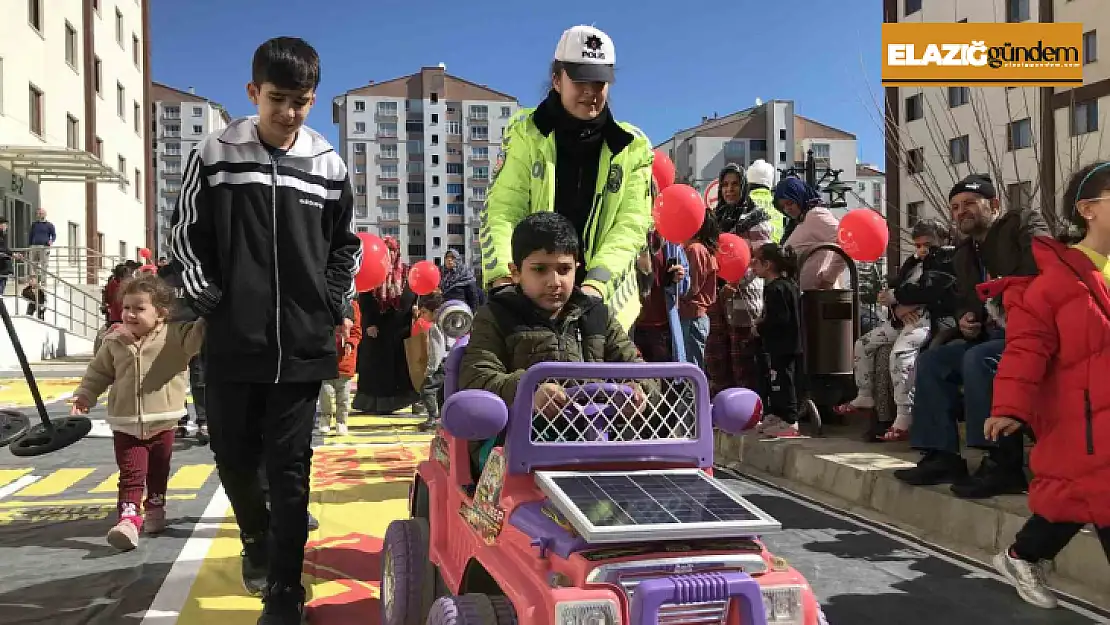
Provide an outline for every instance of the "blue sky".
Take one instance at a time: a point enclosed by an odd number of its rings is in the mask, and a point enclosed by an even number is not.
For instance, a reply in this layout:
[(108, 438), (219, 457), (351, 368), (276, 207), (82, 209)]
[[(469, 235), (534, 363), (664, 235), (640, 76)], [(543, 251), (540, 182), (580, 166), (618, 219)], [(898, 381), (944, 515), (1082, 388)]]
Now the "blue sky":
[(330, 99), (371, 80), (383, 81), (443, 62), (450, 73), (516, 96), (524, 106), (534, 105), (545, 94), (546, 70), (562, 30), (579, 23), (594, 24), (614, 38), (619, 76), (610, 97), (615, 116), (640, 126), (656, 144), (677, 130), (697, 124), (703, 115), (724, 114), (748, 107), (757, 99), (794, 99), (797, 113), (857, 135), (861, 160), (882, 164), (883, 148), (879, 109), (882, 95), (879, 83), (881, 6), (879, 0), (776, 0), (769, 2), (743, 0), (701, 5), (715, 10), (694, 10), (695, 3), (654, 0), (615, 0), (608, 5), (572, 0), (537, 4), (468, 0), (463, 2), (359, 0), (190, 0), (152, 3), (153, 79), (180, 88), (194, 87), (199, 94), (224, 104), (234, 117), (253, 112), (245, 93), (253, 51), (262, 41), (278, 35), (302, 36), (321, 53), (323, 81), (308, 124), (335, 140), (338, 131), (331, 122)]

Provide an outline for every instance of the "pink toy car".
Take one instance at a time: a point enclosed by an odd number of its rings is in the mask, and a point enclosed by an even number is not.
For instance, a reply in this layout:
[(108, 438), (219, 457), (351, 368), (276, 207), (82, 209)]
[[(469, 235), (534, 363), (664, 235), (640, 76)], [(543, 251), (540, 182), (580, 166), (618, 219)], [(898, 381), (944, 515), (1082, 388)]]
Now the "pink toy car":
[[(705, 374), (690, 364), (540, 363), (523, 374), (512, 408), (492, 393), (457, 389), (458, 369), (466, 339), (462, 339), (447, 360), (442, 427), (432, 442), (430, 458), (419, 465), (411, 491), (411, 519), (393, 521), (386, 532), (382, 557), (381, 597), (382, 625), (615, 625), (619, 624), (820, 625), (825, 619), (805, 577), (766, 550), (757, 535), (780, 529), (778, 522), (712, 477), (713, 426), (736, 433), (758, 423), (761, 407), (757, 394), (745, 389), (727, 389), (710, 402)], [(536, 386), (551, 382), (562, 385), (570, 402), (553, 410), (536, 410), (532, 403)]]

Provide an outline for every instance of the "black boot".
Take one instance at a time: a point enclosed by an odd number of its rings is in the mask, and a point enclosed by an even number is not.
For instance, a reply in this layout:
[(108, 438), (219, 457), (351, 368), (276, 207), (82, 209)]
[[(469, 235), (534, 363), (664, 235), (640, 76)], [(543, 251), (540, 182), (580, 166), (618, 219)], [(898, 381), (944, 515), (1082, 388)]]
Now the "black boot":
[(275, 582), (267, 587), (263, 593), (263, 611), (256, 625), (301, 625), (304, 621), (305, 590), (300, 585), (290, 586)]
[(257, 536), (241, 536), (243, 547), (241, 555), (242, 578), (244, 587), (250, 595), (257, 595), (263, 592), (267, 585), (267, 580), (269, 572), (269, 567), (267, 538), (265, 534)]
[(1021, 494), (1026, 492), (1028, 484), (1020, 462), (1015, 462), (992, 450), (991, 454), (984, 457), (976, 472), (971, 476), (952, 485), (950, 490), (958, 497), (968, 499), (983, 499), (1006, 494)]
[(894, 476), (899, 480), (907, 484), (917, 486), (928, 486), (958, 481), (967, 477), (967, 467), (966, 462), (961, 456), (948, 452), (928, 451), (916, 467), (894, 471)]

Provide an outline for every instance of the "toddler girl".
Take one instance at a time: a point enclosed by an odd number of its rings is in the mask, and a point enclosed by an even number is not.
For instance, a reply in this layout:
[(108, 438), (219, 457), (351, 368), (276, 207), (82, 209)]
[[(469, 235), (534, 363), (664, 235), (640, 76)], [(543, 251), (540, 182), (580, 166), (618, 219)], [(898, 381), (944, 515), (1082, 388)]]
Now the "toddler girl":
[(1037, 277), (1010, 277), (979, 285), (980, 294), (985, 299), (1002, 295), (1006, 316), (1006, 343), (994, 382), (993, 405), (983, 431), (990, 441), (1016, 432), (1024, 425), (1032, 429), (1036, 440), (1029, 462), (1033, 475), (1028, 504), (1032, 513), (1009, 548), (994, 557), (994, 564), (1027, 603), (1044, 608), (1056, 607), (1057, 599), (1047, 587), (1041, 563), (1055, 558), (1086, 523), (1094, 526), (1104, 551), (1110, 559), (1110, 389), (1105, 374), (1110, 368), (1110, 224), (1110, 161), (1088, 166), (1076, 173), (1065, 191), (1063, 206), (1079, 242), (1070, 246), (1044, 236), (1033, 239), (1033, 251), (1040, 273)]
[(798, 425), (798, 368), (802, 352), (800, 321), (800, 290), (794, 279), (796, 272), (796, 261), (791, 251), (775, 243), (766, 243), (756, 248), (751, 262), (754, 273), (764, 280), (763, 296), (764, 302), (762, 314), (756, 322), (755, 331), (761, 342), (763, 377), (768, 387), (765, 394), (767, 400), (765, 416), (759, 428), (763, 434), (773, 437), (800, 437)]
[(350, 382), (356, 371), (358, 349), (362, 336), (362, 323), (358, 301), (352, 301), (344, 318), (351, 322), (349, 329), (337, 331), (336, 338), (339, 357), (338, 377), (322, 382), (319, 400), (321, 411), (319, 430), (321, 434), (329, 434), (333, 420), (338, 436), (348, 436), (347, 420), (350, 404)]
[[(137, 548), (140, 528), (154, 535), (165, 529), (166, 519), (164, 507), (175, 428), (185, 405), (188, 384), (186, 373), (189, 361), (199, 352), (203, 341), (203, 322), (166, 323), (175, 295), (172, 288), (155, 275), (143, 273), (121, 284), (122, 323), (106, 336), (74, 395), (72, 413), (87, 414), (100, 395), (110, 387), (107, 403), (107, 421), (113, 432), (116, 461), (119, 468), (118, 522), (107, 534), (107, 542), (122, 551)], [(139, 505), (145, 487), (147, 497), (141, 514)]]
[(678, 310), (685, 351), (686, 361), (705, 370), (705, 350), (710, 328), (708, 309), (716, 302), (717, 292), (717, 276), (718, 268), (715, 254), (718, 248), (719, 228), (713, 213), (707, 209), (702, 227), (684, 247), (689, 266), (689, 288), (679, 301)]

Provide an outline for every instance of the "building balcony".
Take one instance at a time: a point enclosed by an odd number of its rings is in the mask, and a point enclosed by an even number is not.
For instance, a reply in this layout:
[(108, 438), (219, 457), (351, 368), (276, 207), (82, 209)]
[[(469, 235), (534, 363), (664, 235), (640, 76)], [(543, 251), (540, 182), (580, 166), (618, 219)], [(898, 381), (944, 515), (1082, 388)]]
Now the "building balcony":
[(380, 174), (376, 176), (377, 182), (382, 183), (398, 183), (400, 180), (399, 176), (395, 174)]
[(477, 209), (481, 209), (485, 207), (486, 198), (477, 198), (473, 197), (468, 200), (468, 204), (473, 208)]
[(399, 156), (395, 151), (394, 153), (384, 154), (379, 154), (375, 156), (375, 162), (379, 163), (397, 163), (399, 160)]
[(174, 171), (166, 170), (162, 170), (160, 173), (163, 178), (170, 179), (181, 179), (183, 173), (179, 170)]
[(488, 155), (486, 156), (473, 156), (469, 158), (467, 162), (471, 166), (488, 166), (490, 162)]
[(475, 123), (488, 123), (489, 117), (488, 113), (476, 113), (472, 112), (467, 114), (467, 118), (468, 122)]
[(490, 141), (488, 134), (484, 135), (472, 135), (468, 138), (471, 143), (489, 143)]
[(398, 136), (396, 132), (379, 131), (374, 134), (376, 139), (383, 141), (398, 141)]
[(180, 188), (161, 188), (161, 194), (165, 197), (172, 197), (176, 198), (180, 193)]
[(487, 177), (483, 178), (471, 177), (467, 179), (467, 183), (471, 185), (484, 186), (488, 186), (491, 180)]
[(389, 123), (398, 121), (398, 115), (396, 111), (393, 112), (383, 111), (380, 110), (375, 112), (374, 117), (375, 121)]
[(399, 204), (400, 200), (398, 196), (391, 197), (377, 196), (377, 205), (381, 206), (384, 205), (393, 206)]
[(165, 152), (162, 154), (163, 158), (172, 159), (179, 159), (183, 156), (180, 151), (176, 152)]

